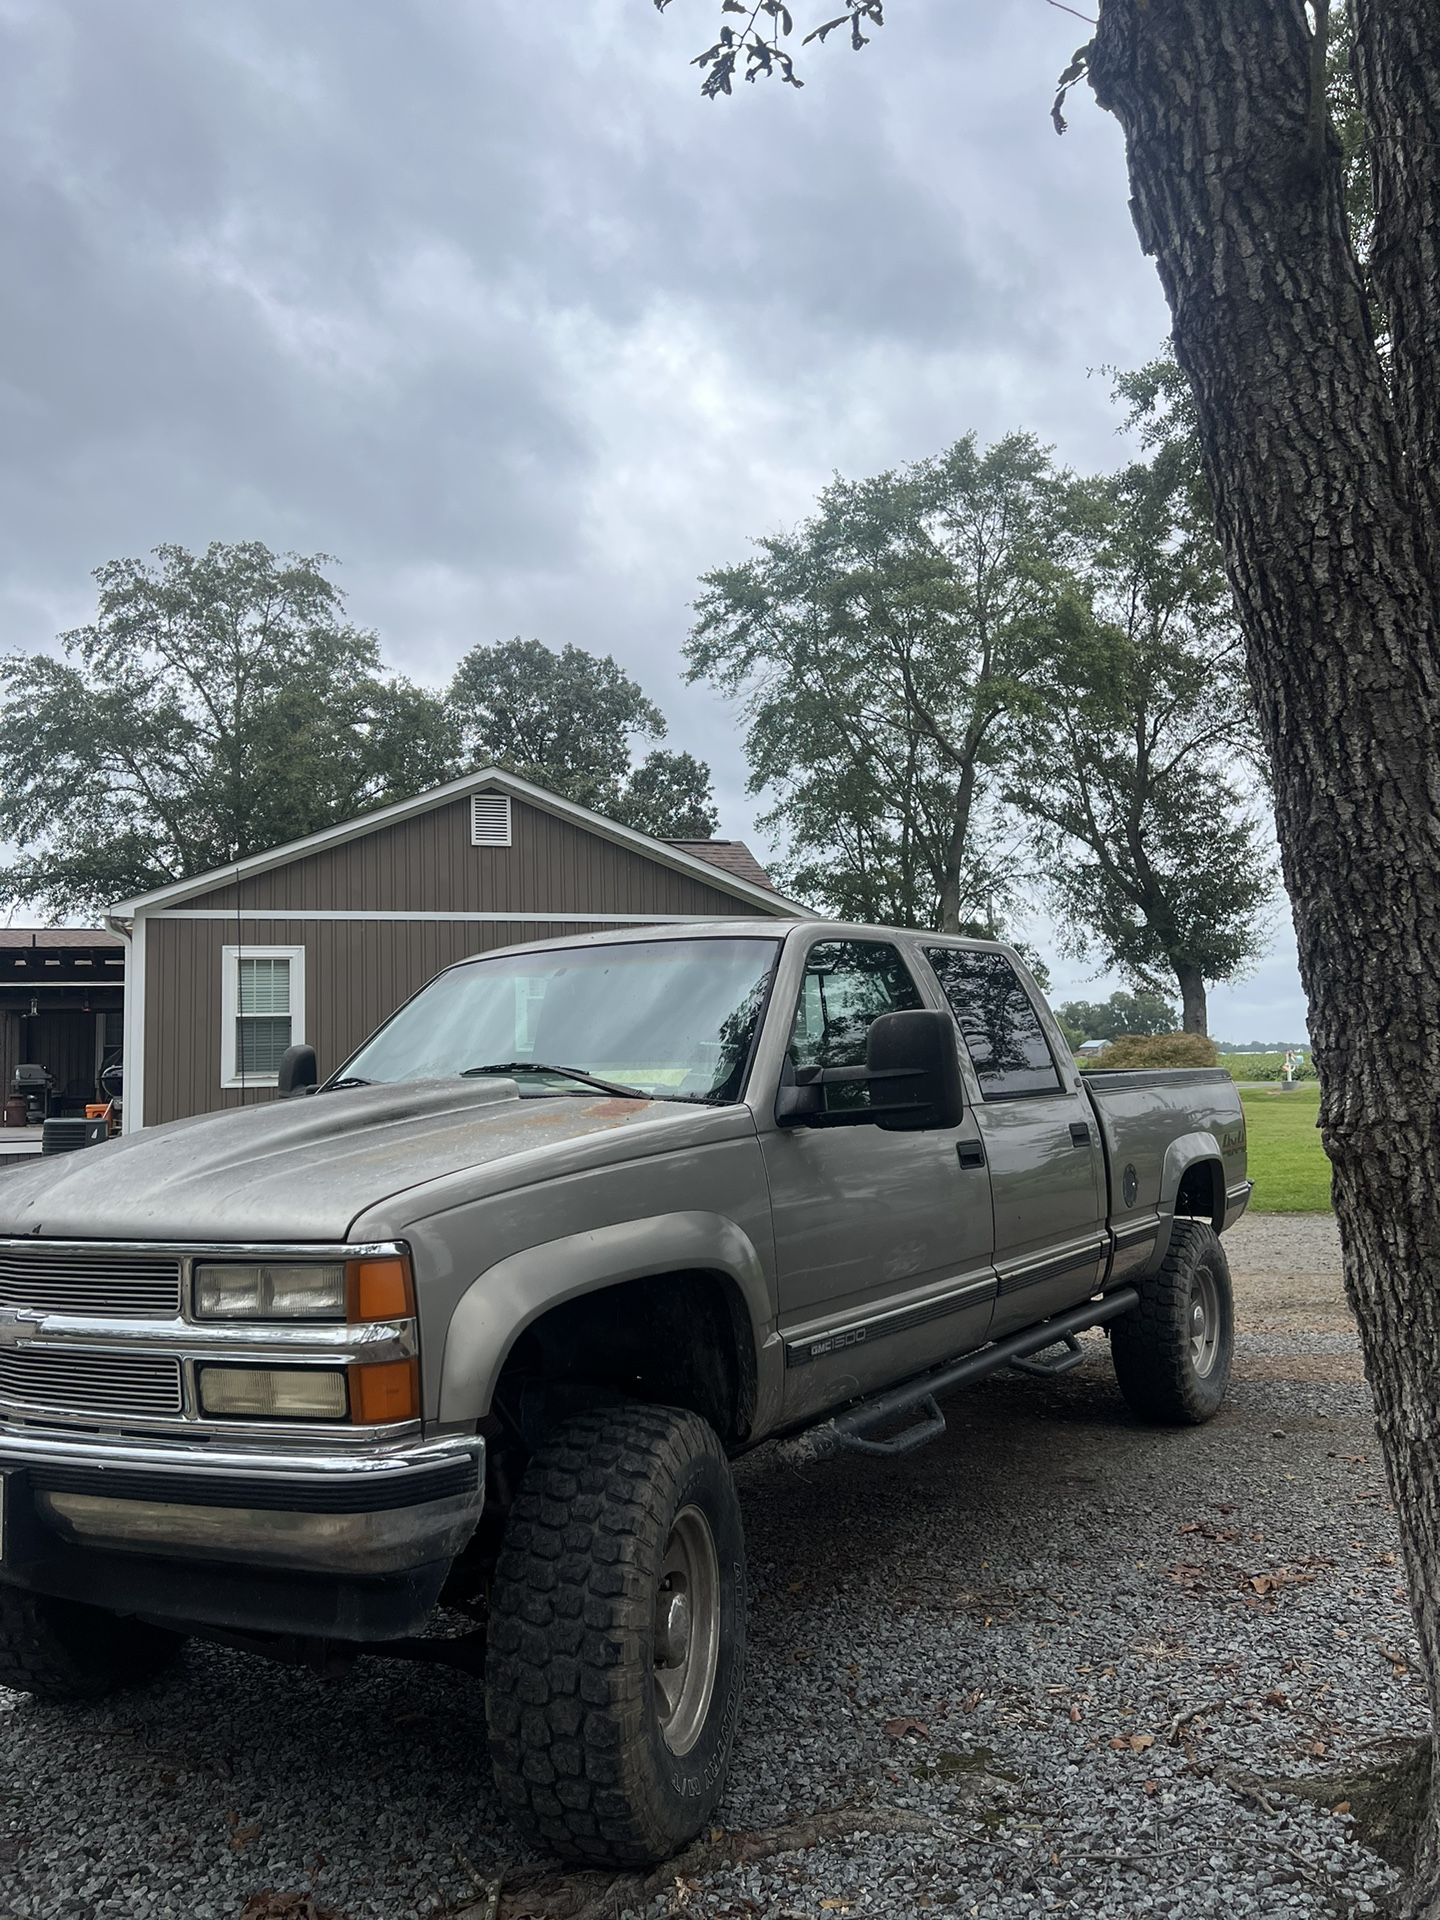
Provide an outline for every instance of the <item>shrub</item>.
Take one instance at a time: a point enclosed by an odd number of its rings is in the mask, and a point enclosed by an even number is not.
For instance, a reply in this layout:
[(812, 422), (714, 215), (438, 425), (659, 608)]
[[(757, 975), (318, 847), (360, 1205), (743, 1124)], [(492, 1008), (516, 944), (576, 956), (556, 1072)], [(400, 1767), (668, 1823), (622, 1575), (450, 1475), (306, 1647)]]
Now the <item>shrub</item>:
[(1205, 1035), (1177, 1032), (1169, 1034), (1148, 1036), (1121, 1036), (1111, 1043), (1094, 1063), (1099, 1069), (1192, 1068), (1215, 1066), (1219, 1058), (1215, 1044)]

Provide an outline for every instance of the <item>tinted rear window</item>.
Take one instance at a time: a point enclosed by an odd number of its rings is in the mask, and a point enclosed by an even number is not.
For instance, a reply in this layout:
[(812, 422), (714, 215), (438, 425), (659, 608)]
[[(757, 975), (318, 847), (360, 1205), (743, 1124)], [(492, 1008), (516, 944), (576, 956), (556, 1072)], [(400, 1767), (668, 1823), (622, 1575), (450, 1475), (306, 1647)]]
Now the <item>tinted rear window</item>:
[(1000, 1097), (1054, 1092), (1062, 1086), (1059, 1073), (1035, 1007), (1019, 975), (1004, 954), (948, 948), (927, 948), (926, 955), (939, 980), (959, 1026), (985, 1096)]

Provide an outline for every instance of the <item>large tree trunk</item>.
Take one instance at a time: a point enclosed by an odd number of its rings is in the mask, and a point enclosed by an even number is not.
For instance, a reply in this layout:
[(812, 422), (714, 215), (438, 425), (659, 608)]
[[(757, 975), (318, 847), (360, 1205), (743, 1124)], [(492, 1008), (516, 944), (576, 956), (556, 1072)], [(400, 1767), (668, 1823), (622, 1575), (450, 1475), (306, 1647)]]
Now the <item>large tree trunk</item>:
[(1203, 976), (1199, 969), (1189, 963), (1175, 962), (1175, 970), (1182, 1001), (1182, 1031), (1202, 1035), (1208, 1034), (1207, 994)]
[[(1158, 266), (1173, 316), (1176, 352), (1196, 396), (1204, 454), (1274, 774), (1278, 830), (1307, 996), (1342, 1245), (1402, 1539), (1432, 1707), (1440, 1715), (1440, 1000), (1440, 678), (1433, 487), (1434, 364), (1436, 243), (1406, 226), (1433, 217), (1440, 59), (1436, 0), (1361, 0), (1359, 23), (1371, 113), (1394, 127), (1390, 178), (1377, 189), (1391, 271), (1380, 278), (1397, 347), (1398, 420), (1373, 338), (1344, 217), (1336, 149), (1312, 117), (1310, 37), (1302, 0), (1103, 0), (1090, 68), (1097, 96), (1125, 128), (1135, 225)], [(1413, 1914), (1440, 1917), (1440, 1805), (1432, 1801), (1415, 1883)], [(1409, 309), (1428, 287), (1429, 313)]]

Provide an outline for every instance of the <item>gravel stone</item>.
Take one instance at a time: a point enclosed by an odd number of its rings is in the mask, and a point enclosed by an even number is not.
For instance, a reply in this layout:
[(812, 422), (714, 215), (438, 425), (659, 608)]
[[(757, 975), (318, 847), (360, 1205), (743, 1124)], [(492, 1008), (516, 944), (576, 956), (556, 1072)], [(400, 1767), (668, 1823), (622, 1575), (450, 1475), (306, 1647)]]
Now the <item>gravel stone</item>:
[[(1369, 1402), (1342, 1293), (1333, 1221), (1322, 1215), (1248, 1218), (1226, 1239), (1237, 1278), (1239, 1359), (1228, 1405), (1209, 1427), (1183, 1432), (1145, 1430), (1125, 1412), (1101, 1336), (1089, 1337), (1087, 1364), (1052, 1382), (1005, 1374), (949, 1398), (945, 1438), (901, 1461), (841, 1457), (803, 1466), (769, 1448), (738, 1465), (753, 1582), (748, 1703), (722, 1816), (731, 1830), (764, 1829), (826, 1809), (855, 1808), (853, 1833), (699, 1877), (630, 1915), (743, 1916), (911, 1920), (924, 1913), (984, 1920), (1071, 1914), (1094, 1920), (1326, 1920), (1385, 1909), (1395, 1878), (1324, 1805), (1273, 1795), (1269, 1811), (1235, 1787), (1236, 1777), (1345, 1776), (1426, 1727), (1426, 1706)], [(234, 1920), (257, 1892), (304, 1893), (350, 1920), (426, 1920), (477, 1899), (477, 1883), (527, 1859), (499, 1812), (487, 1775), (479, 1682), (439, 1668), (366, 1659), (338, 1683), (198, 1644), (173, 1678), (98, 1706), (42, 1707), (0, 1691), (0, 1919)], [(919, 1815), (918, 1831), (866, 1832), (870, 1806)]]

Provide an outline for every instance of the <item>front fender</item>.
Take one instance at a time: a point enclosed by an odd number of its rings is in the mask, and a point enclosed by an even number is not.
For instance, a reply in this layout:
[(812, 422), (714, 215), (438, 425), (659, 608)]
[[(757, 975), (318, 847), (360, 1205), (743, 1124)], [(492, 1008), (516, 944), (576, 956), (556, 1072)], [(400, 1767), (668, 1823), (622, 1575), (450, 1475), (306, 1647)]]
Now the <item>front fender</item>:
[(479, 1275), (460, 1298), (447, 1331), (442, 1363), (439, 1411), (440, 1422), (470, 1425), (488, 1413), (503, 1365), (520, 1334), (547, 1311), (579, 1296), (631, 1280), (682, 1270), (719, 1272), (735, 1283), (744, 1301), (754, 1344), (757, 1396), (755, 1430), (763, 1434), (777, 1418), (784, 1359), (775, 1323), (775, 1309), (761, 1256), (747, 1235), (732, 1221), (719, 1214), (689, 1210), (627, 1221), (545, 1242), (506, 1257)]

